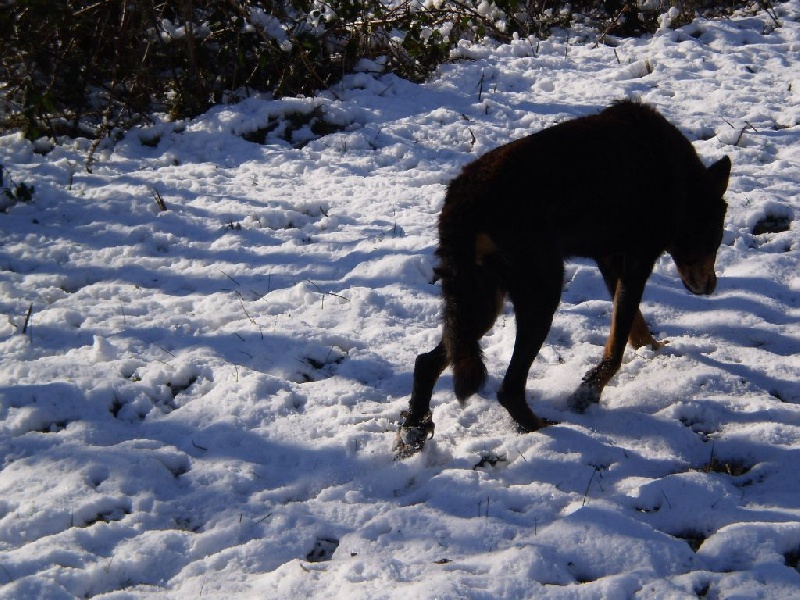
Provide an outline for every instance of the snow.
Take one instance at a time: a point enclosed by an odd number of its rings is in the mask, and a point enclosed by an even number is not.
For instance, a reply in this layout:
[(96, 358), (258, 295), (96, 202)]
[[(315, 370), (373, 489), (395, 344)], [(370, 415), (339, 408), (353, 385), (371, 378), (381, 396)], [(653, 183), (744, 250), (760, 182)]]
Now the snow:
[[(158, 122), (98, 151), (90, 174), (83, 167), (90, 143), (75, 141), (42, 156), (17, 134), (0, 138), (0, 161), (17, 182), (36, 186), (33, 203), (17, 203), (0, 216), (0, 552), (0, 598), (595, 598), (800, 598), (800, 269), (800, 1), (776, 5), (780, 28), (762, 11), (596, 47), (591, 31), (497, 44), (466, 44), (424, 86), (363, 71), (316, 98), (275, 101), (255, 97), (182, 123)], [(466, 162), (503, 143), (631, 95), (652, 104), (685, 131), (708, 164), (726, 154), (734, 160), (717, 292), (707, 299), (688, 295), (668, 258), (658, 261), (641, 308), (665, 348), (626, 351), (625, 363), (597, 406), (580, 416), (567, 410), (567, 397), (600, 355), (609, 324), (610, 304), (597, 268), (583, 260), (569, 263), (561, 307), (527, 384), (533, 411), (560, 424), (521, 436), (493, 397), (514, 344), (514, 316), (509, 308), (483, 342), (491, 379), (484, 393), (459, 406), (446, 371), (433, 396), (435, 435), (420, 455), (394, 462), (390, 449), (410, 390), (414, 357), (436, 345), (439, 328), (439, 287), (431, 282), (437, 216), (446, 184)], [(753, 233), (766, 217), (783, 219), (786, 231)], [(315, 117), (339, 129), (320, 137), (311, 124)], [(261, 130), (264, 145), (242, 139)]]

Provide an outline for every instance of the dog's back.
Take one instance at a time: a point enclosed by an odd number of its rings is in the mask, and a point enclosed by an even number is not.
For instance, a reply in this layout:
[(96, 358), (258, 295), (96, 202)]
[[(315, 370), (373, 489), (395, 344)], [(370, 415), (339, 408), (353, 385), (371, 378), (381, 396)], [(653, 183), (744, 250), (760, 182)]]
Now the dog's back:
[(678, 226), (705, 171), (691, 144), (673, 125), (648, 106), (626, 101), (615, 104), (598, 114), (565, 122), (493, 150), (467, 166), (449, 186), (440, 220), (440, 243), (446, 247), (456, 235), (474, 236), (479, 229), (494, 239), (516, 236), (531, 243), (535, 239), (557, 244), (564, 256), (596, 256), (613, 251), (613, 247), (652, 246), (654, 252), (661, 253)]

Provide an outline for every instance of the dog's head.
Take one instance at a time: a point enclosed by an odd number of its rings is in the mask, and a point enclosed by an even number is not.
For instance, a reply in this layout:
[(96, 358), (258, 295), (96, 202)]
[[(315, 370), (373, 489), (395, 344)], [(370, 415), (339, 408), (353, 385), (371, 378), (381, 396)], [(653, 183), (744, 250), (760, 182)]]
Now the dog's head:
[(723, 199), (728, 183), (731, 167), (731, 160), (726, 155), (706, 170), (706, 181), (702, 182), (699, 196), (694, 199), (694, 203), (686, 217), (684, 228), (669, 250), (678, 270), (685, 287), (691, 292), (698, 295), (709, 295), (716, 289), (717, 279), (714, 269), (717, 251), (722, 240), (724, 221), (727, 205)]

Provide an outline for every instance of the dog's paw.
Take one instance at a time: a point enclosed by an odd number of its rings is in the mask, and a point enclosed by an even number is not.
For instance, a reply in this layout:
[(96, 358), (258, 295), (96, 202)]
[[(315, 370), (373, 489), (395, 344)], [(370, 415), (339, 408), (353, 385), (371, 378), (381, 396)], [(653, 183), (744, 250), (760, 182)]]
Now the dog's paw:
[(554, 425), (556, 425), (560, 422), (546, 419), (537, 416), (532, 413), (530, 415), (526, 415), (521, 419), (514, 418), (518, 432), (523, 434), (535, 432), (543, 428)]
[(581, 385), (569, 399), (569, 406), (572, 411), (580, 414), (584, 413), (591, 405), (599, 403), (600, 399), (600, 392), (595, 386), (584, 384)]
[(422, 450), (427, 440), (433, 437), (435, 427), (432, 418), (431, 412), (429, 410), (421, 420), (410, 424), (407, 417), (398, 430), (393, 448), (393, 452), (395, 460), (401, 460), (410, 457)]
[(523, 424), (518, 422), (516, 424), (517, 432), (521, 434), (532, 433), (549, 426), (558, 425), (560, 422), (546, 419), (540, 417), (536, 417), (536, 422)]
[(535, 415), (527, 404), (524, 395), (524, 391), (520, 394), (510, 394), (501, 388), (497, 393), (497, 397), (499, 402), (508, 412), (515, 423), (519, 433), (531, 433), (548, 426), (557, 424), (557, 422), (544, 419)]

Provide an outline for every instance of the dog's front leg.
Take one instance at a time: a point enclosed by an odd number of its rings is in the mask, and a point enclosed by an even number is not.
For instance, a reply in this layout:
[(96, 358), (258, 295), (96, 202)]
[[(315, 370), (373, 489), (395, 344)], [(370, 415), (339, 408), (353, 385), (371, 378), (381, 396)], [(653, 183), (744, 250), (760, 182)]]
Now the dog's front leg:
[(639, 309), (638, 308), (629, 335), (628, 340), (632, 347), (636, 349), (646, 346), (655, 351), (663, 347), (668, 342), (664, 341), (659, 341), (655, 339), (645, 321)]
[[(601, 274), (613, 300), (616, 296), (616, 289), (624, 268), (624, 261), (622, 255), (610, 255), (595, 259)], [(657, 350), (665, 344), (656, 340), (652, 334), (637, 305), (636, 312), (630, 332), (628, 336), (628, 340), (632, 347), (637, 348), (648, 346), (653, 350)]]
[(433, 435), (434, 425), (430, 408), (430, 404), (433, 388), (436, 382), (448, 363), (446, 352), (444, 345), (441, 341), (432, 351), (418, 355), (415, 362), (412, 393), (409, 403), (409, 410), (404, 415), (404, 420), (398, 431), (393, 450), (396, 459), (401, 459), (412, 455), (421, 450), (428, 438)]
[(626, 343), (637, 318), (642, 319), (638, 308), (641, 300), (645, 284), (651, 269), (629, 268), (617, 283), (614, 295), (614, 304), (610, 331), (600, 363), (586, 373), (580, 385), (570, 400), (570, 407), (577, 412), (584, 412), (591, 404), (599, 402), (603, 388), (620, 368)]

